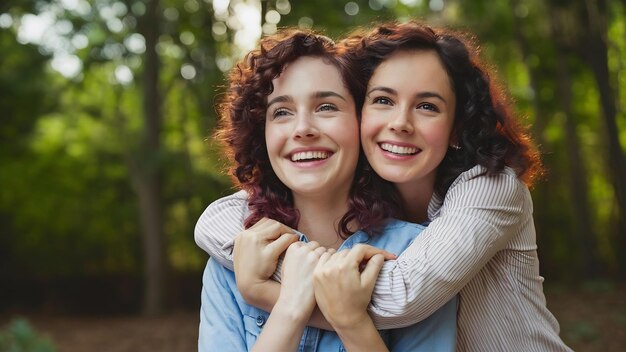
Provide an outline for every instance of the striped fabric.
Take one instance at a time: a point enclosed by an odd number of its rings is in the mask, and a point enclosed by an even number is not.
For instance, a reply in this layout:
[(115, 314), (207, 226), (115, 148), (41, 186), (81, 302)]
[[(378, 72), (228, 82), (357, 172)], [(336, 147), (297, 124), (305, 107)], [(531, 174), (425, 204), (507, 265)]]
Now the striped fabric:
[[(571, 351), (559, 338), (559, 324), (547, 308), (542, 286), (544, 280), (540, 275), (530, 193), (510, 168), (495, 176), (485, 176), (482, 166), (477, 166), (459, 176), (451, 186), (444, 199), (434, 196), (429, 206), (430, 224), (396, 261), (388, 261), (384, 265), (375, 288), (369, 309), (377, 327), (383, 329), (402, 327), (420, 321), (431, 314), (456, 294), (460, 294), (458, 351)], [(223, 265), (232, 269), (232, 255), (233, 237), (243, 230), (242, 222), (248, 213), (245, 192), (238, 192), (211, 204), (200, 217), (195, 230), (195, 242)]]

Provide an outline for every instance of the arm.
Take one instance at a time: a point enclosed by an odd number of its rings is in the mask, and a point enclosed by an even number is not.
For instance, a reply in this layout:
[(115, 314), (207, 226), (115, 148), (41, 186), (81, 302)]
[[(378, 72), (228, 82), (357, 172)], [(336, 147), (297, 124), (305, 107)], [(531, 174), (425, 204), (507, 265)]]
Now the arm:
[[(345, 250), (332, 255), (327, 253), (323, 254), (315, 270), (314, 277), (315, 298), (320, 309), (340, 337), (347, 351), (389, 351), (367, 312), (367, 308), (375, 282), (384, 260), (383, 255), (378, 254), (367, 256), (366, 248), (370, 246), (360, 245), (350, 250)], [(368, 260), (361, 272), (363, 260)]]
[[(273, 280), (280, 276), (274, 272), (280, 270), (281, 265), (279, 259), (280, 255), (284, 252), (291, 243), (298, 240), (298, 236), (291, 233), (293, 230), (274, 220), (264, 218), (236, 237), (233, 254), (234, 262), (234, 270), (237, 281), (237, 288), (247, 303), (269, 312), (274, 310), (281, 291), (281, 285)], [(327, 330), (332, 330), (331, 326), (317, 308), (310, 317), (308, 325)], [(394, 259), (394, 255), (378, 248), (367, 246), (362, 251), (365, 256), (370, 257), (377, 253), (381, 254), (387, 259)]]
[(212, 259), (207, 262), (203, 277), (203, 286), (201, 296), (201, 303), (198, 348), (199, 352), (210, 351), (243, 351), (247, 349), (246, 345), (245, 330), (241, 310), (233, 294), (234, 284), (231, 273)]
[(413, 324), (426, 318), (456, 295), (483, 267), (496, 253), (504, 248), (524, 224), (532, 221), (532, 204), (528, 190), (510, 170), (490, 177), (479, 175), (481, 168), (476, 167), (461, 176), (450, 188), (438, 216), (395, 261), (386, 262), (383, 267), (372, 296), (372, 300), (369, 309), (376, 326), (380, 329), (396, 328)]
[[(279, 258), (287, 249), (289, 245), (299, 240), (299, 236), (295, 234), (293, 230), (279, 222), (267, 218), (263, 218), (248, 229), (237, 235), (233, 252), (234, 268), (238, 288), (247, 303), (254, 305), (269, 312), (276, 300), (280, 285), (270, 279), (278, 268)], [(266, 306), (269, 299), (272, 306)]]
[[(281, 284), (272, 280), (269, 280), (258, 288), (257, 294), (253, 300), (256, 303), (248, 303), (258, 308), (268, 311), (273, 311), (280, 294)], [(317, 328), (330, 331), (334, 330), (316, 305), (309, 319), (307, 325)]]
[(321, 254), (327, 250), (315, 242), (306, 243), (296, 242), (290, 245), (286, 253), (283, 268), (283, 282), (280, 289), (280, 296), (263, 330), (254, 346), (253, 351), (296, 351), (301, 340), (304, 329), (315, 306), (315, 299), (312, 280), (313, 272)]
[(231, 195), (217, 200), (209, 205), (200, 217), (195, 227), (194, 236), (197, 245), (204, 250), (213, 258), (222, 265), (233, 271), (233, 265), (232, 252), (236, 235), (244, 231), (243, 224), (244, 220), (248, 213), (247, 202), (247, 194), (242, 190)]

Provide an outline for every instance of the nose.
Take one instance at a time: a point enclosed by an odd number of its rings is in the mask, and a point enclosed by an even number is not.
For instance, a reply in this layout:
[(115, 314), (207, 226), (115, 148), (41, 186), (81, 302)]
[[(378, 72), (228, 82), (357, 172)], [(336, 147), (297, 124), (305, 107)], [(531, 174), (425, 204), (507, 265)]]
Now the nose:
[(295, 120), (297, 120), (293, 135), (295, 139), (301, 140), (302, 139), (313, 139), (319, 137), (319, 130), (315, 125), (312, 119), (313, 117), (308, 114), (298, 114)]
[(409, 111), (401, 111), (389, 122), (388, 127), (391, 131), (398, 133), (411, 134), (414, 132), (414, 128), (412, 120)]

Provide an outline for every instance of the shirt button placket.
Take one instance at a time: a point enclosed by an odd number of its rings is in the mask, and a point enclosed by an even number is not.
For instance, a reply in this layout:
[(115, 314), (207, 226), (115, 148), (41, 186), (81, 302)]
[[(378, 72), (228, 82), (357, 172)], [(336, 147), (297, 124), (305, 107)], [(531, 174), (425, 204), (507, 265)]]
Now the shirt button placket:
[(256, 325), (259, 327), (263, 327), (263, 326), (265, 323), (265, 317), (261, 315), (258, 315), (256, 319)]

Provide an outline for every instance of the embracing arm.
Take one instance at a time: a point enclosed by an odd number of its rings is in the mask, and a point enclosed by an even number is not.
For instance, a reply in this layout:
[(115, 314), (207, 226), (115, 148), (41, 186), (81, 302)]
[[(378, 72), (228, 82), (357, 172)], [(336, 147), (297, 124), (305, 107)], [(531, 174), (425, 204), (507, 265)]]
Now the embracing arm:
[(195, 227), (194, 236), (197, 245), (204, 250), (213, 258), (222, 265), (233, 271), (233, 259), (232, 254), (235, 237), (244, 230), (243, 224), (248, 212), (247, 203), (247, 194), (242, 190), (231, 195), (218, 199), (209, 205), (200, 217)]
[(462, 175), (449, 189), (444, 203), (435, 219), (395, 261), (385, 262), (374, 290), (369, 310), (378, 329), (396, 328), (413, 324), (426, 318), (456, 295), (484, 266), (497, 252), (505, 247), (521, 228), (534, 229), (527, 223), (532, 221), (532, 203), (528, 189), (510, 169), (493, 176), (481, 175), (482, 167), (476, 167)]

